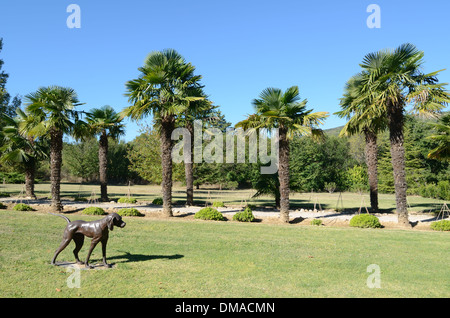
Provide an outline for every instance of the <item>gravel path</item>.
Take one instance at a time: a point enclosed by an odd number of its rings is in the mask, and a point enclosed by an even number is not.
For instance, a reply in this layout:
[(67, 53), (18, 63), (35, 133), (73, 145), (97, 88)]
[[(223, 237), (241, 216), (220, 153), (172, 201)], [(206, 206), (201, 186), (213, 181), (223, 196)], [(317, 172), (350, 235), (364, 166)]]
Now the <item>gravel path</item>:
[[(98, 202), (92, 203), (71, 201), (67, 200), (62, 200), (63, 207), (68, 211), (80, 210), (92, 206), (97, 206), (107, 210), (117, 210), (123, 208), (128, 208), (133, 207), (144, 213), (160, 212), (163, 207), (144, 202), (133, 204), (129, 204), (113, 202)], [(356, 214), (344, 213), (339, 213), (331, 210), (323, 211), (304, 210), (290, 210), (290, 216), (291, 220), (298, 218), (307, 219), (320, 218), (324, 220), (348, 221)], [(1, 198), (0, 201), (6, 204), (12, 204), (18, 202), (22, 202), (34, 206), (39, 210), (49, 207), (51, 202), (50, 200), (23, 200), (12, 198)], [(255, 209), (253, 212), (254, 216), (261, 219), (270, 218), (276, 219), (279, 218), (279, 213), (277, 210), (265, 209)], [(173, 208), (174, 215), (185, 215), (194, 214), (202, 208), (198, 206), (191, 207), (175, 206)], [(437, 219), (430, 214), (410, 214), (409, 218), (411, 222), (431, 222)], [(236, 207), (217, 208), (225, 216), (231, 219), (234, 214), (242, 210), (242, 208)], [(397, 222), (397, 214), (375, 214), (380, 220), (380, 222)]]

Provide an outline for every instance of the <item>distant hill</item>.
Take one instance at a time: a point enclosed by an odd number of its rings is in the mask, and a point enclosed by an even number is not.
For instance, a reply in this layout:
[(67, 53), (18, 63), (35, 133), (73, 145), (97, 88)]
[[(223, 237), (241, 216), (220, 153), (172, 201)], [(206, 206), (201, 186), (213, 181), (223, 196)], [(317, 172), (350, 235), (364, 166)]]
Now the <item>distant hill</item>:
[(338, 127), (332, 128), (324, 130), (323, 130), (326, 135), (333, 136), (339, 136), (340, 133), (344, 126), (340, 126)]

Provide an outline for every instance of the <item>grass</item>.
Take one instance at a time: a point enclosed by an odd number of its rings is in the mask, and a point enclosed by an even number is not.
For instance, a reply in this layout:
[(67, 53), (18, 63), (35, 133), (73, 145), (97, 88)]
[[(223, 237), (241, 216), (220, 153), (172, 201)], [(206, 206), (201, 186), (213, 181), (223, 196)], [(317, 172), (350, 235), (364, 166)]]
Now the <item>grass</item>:
[[(362, 196), (357, 193), (343, 192), (345, 193), (291, 193), (290, 198), (291, 209), (313, 209), (315, 205), (318, 210), (320, 205), (321, 209), (350, 210), (357, 211), (363, 203), (363, 212), (365, 206), (370, 207), (370, 200), (367, 194)], [(220, 190), (216, 188), (203, 188), (194, 190), (194, 195), (195, 203), (200, 206), (204, 206), (207, 201), (210, 205), (215, 201), (223, 202), (225, 206), (241, 205), (250, 204), (262, 207), (266, 206), (270, 207), (274, 207), (274, 199), (269, 196), (263, 196), (256, 198), (251, 198), (257, 191), (252, 189), (224, 190)], [(161, 187), (157, 185), (134, 185), (130, 187), (117, 185), (108, 185), (108, 191), (109, 197), (116, 200), (122, 197), (126, 197), (129, 194), (140, 202), (146, 201), (151, 202), (156, 198), (161, 197)], [(97, 194), (95, 198), (99, 199), (100, 187), (97, 185), (83, 185), (72, 183), (63, 183), (61, 186), (61, 193), (62, 199), (68, 199), (72, 200), (77, 197), (89, 198), (93, 192)], [(428, 212), (432, 210), (440, 209), (444, 201), (416, 196), (408, 196), (409, 212)], [(390, 213), (395, 211), (396, 204), (394, 194), (379, 194), (379, 207), (381, 211)], [(186, 201), (185, 187), (176, 184), (173, 189), (173, 203), (176, 204), (184, 205)], [(4, 193), (12, 195), (17, 195), (23, 190), (23, 185), (6, 184), (8, 185), (0, 185), (0, 193)], [(50, 196), (50, 183), (40, 183), (35, 186), (36, 195), (40, 198)]]
[[(49, 264), (54, 251), (60, 242), (65, 222), (61, 218), (37, 212), (0, 211), (0, 297), (173, 297), (177, 298), (202, 297), (393, 297), (450, 297), (449, 266), (450, 234), (440, 232), (376, 229), (334, 228), (326, 227), (220, 222), (194, 220), (124, 217), (127, 227), (112, 231), (108, 244), (108, 262), (117, 264), (110, 270), (81, 270), (81, 288), (69, 289), (66, 282), (72, 272)], [(368, 288), (366, 282), (369, 275), (366, 267), (376, 263), (381, 269), (381, 288)], [(59, 256), (57, 261), (73, 261), (73, 242)], [(92, 255), (92, 264), (101, 263), (101, 247), (97, 246)], [(80, 255), (82, 260), (86, 255), (90, 240), (86, 240)], [(99, 217), (76, 215), (81, 219), (92, 220)]]

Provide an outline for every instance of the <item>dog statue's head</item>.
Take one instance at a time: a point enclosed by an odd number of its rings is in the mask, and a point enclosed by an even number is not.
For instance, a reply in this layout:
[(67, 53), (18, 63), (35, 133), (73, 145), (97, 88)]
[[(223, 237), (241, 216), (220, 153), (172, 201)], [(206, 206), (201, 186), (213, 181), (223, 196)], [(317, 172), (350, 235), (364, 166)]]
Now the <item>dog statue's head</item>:
[(107, 221), (108, 229), (112, 231), (115, 225), (116, 226), (121, 228), (125, 227), (126, 223), (124, 222), (123, 222), (122, 218), (119, 214), (115, 213), (112, 213), (107, 216), (108, 220)]

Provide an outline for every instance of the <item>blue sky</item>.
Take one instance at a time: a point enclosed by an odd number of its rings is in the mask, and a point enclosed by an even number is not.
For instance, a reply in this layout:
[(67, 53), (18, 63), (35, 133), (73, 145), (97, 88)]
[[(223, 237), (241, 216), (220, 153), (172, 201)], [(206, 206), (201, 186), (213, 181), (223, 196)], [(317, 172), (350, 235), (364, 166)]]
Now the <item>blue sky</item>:
[[(345, 82), (359, 70), (359, 64), (367, 53), (386, 48), (394, 48), (409, 41), (425, 52), (425, 72), (446, 69), (439, 77), (441, 82), (450, 82), (450, 23), (448, 19), (450, 0), (413, 1), (399, 0), (392, 1), (368, 0), (319, 0), (315, 1), (293, 0), (266, 1), (262, 0), (209, 0), (173, 1), (133, 0), (121, 1), (89, 0), (2, 0), (0, 4), (0, 36), (5, 42), (0, 56), (5, 62), (3, 69), (11, 75), (6, 86), (11, 95), (26, 95), (42, 86), (55, 85), (68, 86), (75, 89), (84, 105), (79, 109), (87, 110), (109, 104), (119, 111), (129, 104), (125, 94), (125, 82), (138, 76), (137, 69), (151, 51), (174, 48), (197, 68), (197, 74), (202, 74), (206, 92), (225, 115), (226, 119), (234, 124), (253, 112), (251, 102), (266, 87), (287, 88), (294, 85), (299, 85), (301, 95), (315, 111), (328, 111), (331, 115), (322, 128), (332, 128), (346, 123), (332, 114), (339, 110), (339, 102)], [(66, 8), (73, 3), (81, 7), (81, 29), (69, 29), (66, 24), (67, 16)], [(381, 8), (381, 29), (370, 29), (365, 22), (370, 14), (365, 10), (372, 2)], [(138, 133), (139, 128), (135, 123), (127, 122), (126, 141), (132, 140)]]

